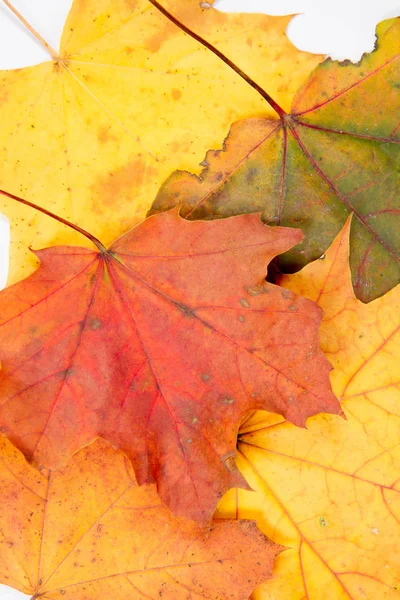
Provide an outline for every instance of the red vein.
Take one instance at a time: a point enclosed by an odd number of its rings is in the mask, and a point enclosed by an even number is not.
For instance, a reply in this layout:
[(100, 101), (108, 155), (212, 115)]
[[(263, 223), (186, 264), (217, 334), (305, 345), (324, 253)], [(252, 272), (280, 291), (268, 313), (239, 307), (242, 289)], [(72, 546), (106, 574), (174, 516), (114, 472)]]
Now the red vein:
[(386, 138), (384, 137), (378, 137), (370, 135), (362, 134), (341, 130), (336, 130), (318, 125), (310, 124), (297, 119), (298, 118), (293, 118), (293, 121), (297, 124), (307, 128), (325, 132), (332, 133), (340, 135), (344, 135), (356, 138), (369, 140), (386, 143), (391, 143), (400, 144), (400, 140), (393, 139), (393, 137)]
[(86, 271), (90, 267), (92, 266), (94, 262), (98, 259), (98, 255), (96, 255), (92, 262), (85, 266), (79, 273), (75, 273), (72, 277), (54, 290), (46, 295), (42, 298), (33, 304), (23, 310), (17, 314), (5, 321), (0, 324), (0, 328), (1, 327), (8, 324), (16, 318), (20, 317), (39, 305), (43, 302), (47, 301), (52, 295), (56, 294), (69, 284), (75, 279), (76, 279)]
[(280, 225), (284, 199), (285, 187), (286, 168), (287, 154), (287, 126), (284, 122), (283, 131), (283, 150), (282, 169), (280, 185), (279, 197), (278, 212), (277, 210), (278, 216), (277, 225)]
[(390, 64), (400, 56), (400, 54), (398, 54), (382, 65), (381, 65), (364, 77), (360, 79), (351, 85), (332, 96), (323, 102), (312, 107), (304, 111), (299, 112), (293, 114), (298, 115), (303, 115), (316, 110), (335, 100), (341, 96), (345, 94), (352, 89), (356, 87), (383, 69)]
[[(249, 248), (272, 245), (274, 244), (274, 241), (263, 241), (263, 242), (252, 244), (244, 244), (239, 246), (224, 248), (216, 250), (205, 252), (200, 252), (196, 251), (192, 254), (159, 255), (138, 255), (130, 253), (117, 250), (118, 256), (127, 256), (131, 257), (135, 259), (149, 259), (156, 260), (160, 259), (165, 260), (178, 260), (184, 258), (196, 258), (211, 255), (219, 254), (223, 254), (227, 252), (233, 252), (244, 249)], [(114, 251), (114, 247), (112, 245), (111, 249)], [(212, 222), (211, 220), (210, 224), (210, 226)]]
[[(70, 368), (74, 361), (76, 355), (80, 346), (89, 314), (92, 307), (97, 289), (101, 280), (101, 276), (103, 273), (103, 264), (99, 262), (96, 281), (93, 286), (93, 290), (87, 306), (87, 308), (81, 323), (81, 329), (77, 340), (75, 349), (68, 360), (68, 368)], [(40, 442), (53, 415), (59, 399), (65, 385), (68, 372), (67, 368), (60, 383), (60, 387), (52, 403), (47, 419), (43, 426), (43, 431), (41, 432), (35, 445), (31, 452), (32, 456), (33, 456)]]
[[(149, 354), (141, 336), (135, 319), (123, 292), (123, 286), (121, 286), (114, 267), (110, 262), (108, 266), (111, 280), (113, 281), (114, 287), (118, 293), (129, 316), (135, 328), (137, 335), (139, 341), (154, 379), (155, 384), (159, 392), (159, 397), (162, 399), (175, 430), (178, 443), (179, 444), (184, 461), (187, 466), (187, 472), (193, 486), (193, 490), (197, 498), (199, 508), (201, 505), (200, 498), (194, 481), (192, 475), (186, 452), (180, 438), (178, 424), (172, 411), (163, 394)], [(139, 277), (139, 275), (129, 269), (122, 264), (120, 265), (124, 267), (144, 285), (150, 288), (151, 286)], [(158, 293), (162, 296), (161, 292)]]
[[(208, 192), (185, 216), (186, 219), (205, 202), (211, 195), (215, 194), (217, 190), (223, 186), (226, 182), (254, 152), (266, 142), (271, 136), (277, 132), (280, 126), (280, 122), (278, 120), (276, 127), (272, 130), (259, 142), (247, 152), (246, 152), (235, 166), (229, 170), (225, 176), (213, 187)], [(200, 176), (194, 176), (201, 182), (205, 178), (205, 174), (209, 169), (207, 168), (202, 172)], [(286, 140), (286, 126), (284, 128), (285, 142)]]
[(347, 200), (347, 198), (341, 194), (334, 184), (321, 169), (311, 154), (307, 149), (298, 134), (295, 128), (291, 126), (291, 132), (305, 155), (308, 159), (315, 170), (347, 208), (350, 211), (356, 216), (366, 229), (368, 229), (372, 235), (376, 236), (376, 238), (389, 254), (391, 254), (400, 264), (400, 259), (396, 254), (372, 228), (361, 214), (358, 213)]
[[(274, 371), (277, 375), (281, 375), (285, 379), (316, 398), (320, 397), (311, 390), (306, 389), (306, 387), (296, 381), (287, 374), (282, 371), (276, 366), (270, 363), (255, 353), (250, 352), (250, 350), (244, 346), (241, 345), (235, 340), (228, 335), (218, 330), (217, 328), (207, 321), (201, 318), (195, 311), (200, 309), (197, 308), (191, 309), (193, 316), (200, 321), (203, 325), (207, 327), (215, 333), (229, 341), (233, 345), (260, 361), (263, 365), (268, 367)], [(180, 304), (172, 298), (167, 295), (156, 288), (123, 263), (120, 263), (121, 267), (125, 269), (129, 273), (154, 293), (168, 302), (172, 304), (180, 311)]]

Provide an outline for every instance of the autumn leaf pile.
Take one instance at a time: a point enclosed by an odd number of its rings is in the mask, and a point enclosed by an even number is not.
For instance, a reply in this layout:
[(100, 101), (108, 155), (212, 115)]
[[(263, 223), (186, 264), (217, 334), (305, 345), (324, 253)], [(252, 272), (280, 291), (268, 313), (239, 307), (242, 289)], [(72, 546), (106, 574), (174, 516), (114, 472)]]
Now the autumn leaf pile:
[(0, 293), (0, 581), (35, 598), (83, 600), (125, 599), (394, 600), (400, 595), (400, 220), (399, 151), (400, 133), (399, 18), (378, 25), (376, 48), (357, 64), (327, 60), (293, 49), (284, 32), (289, 18), (225, 14), (195, 0), (75, 0), (65, 25), (59, 52), (51, 48), (7, 0), (2, 1), (47, 48), (51, 60), (33, 67), (0, 72), (0, 208), (12, 224), (9, 286)]

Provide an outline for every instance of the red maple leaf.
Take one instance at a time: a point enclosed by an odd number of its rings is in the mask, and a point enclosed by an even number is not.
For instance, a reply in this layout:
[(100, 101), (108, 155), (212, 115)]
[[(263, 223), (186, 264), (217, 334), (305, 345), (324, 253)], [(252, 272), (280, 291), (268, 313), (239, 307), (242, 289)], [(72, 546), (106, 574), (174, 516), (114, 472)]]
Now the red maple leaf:
[(210, 519), (218, 498), (230, 487), (247, 485), (233, 464), (239, 423), (251, 409), (264, 408), (281, 414), (294, 423), (303, 425), (307, 417), (321, 411), (338, 413), (339, 405), (329, 386), (329, 365), (319, 348), (318, 329), (322, 314), (316, 304), (264, 281), (267, 263), (302, 239), (300, 230), (266, 227), (255, 214), (208, 222), (187, 222), (175, 210), (151, 217), (116, 241), (108, 251), (100, 245), (98, 253), (82, 247), (54, 247), (35, 252), (42, 265), (33, 275), (0, 293), (0, 348), (2, 367), (0, 386), (0, 425), (12, 440), (36, 466), (59, 467), (75, 451), (100, 435), (122, 450), (131, 458), (140, 484), (156, 481), (160, 495), (175, 512), (202, 521)]

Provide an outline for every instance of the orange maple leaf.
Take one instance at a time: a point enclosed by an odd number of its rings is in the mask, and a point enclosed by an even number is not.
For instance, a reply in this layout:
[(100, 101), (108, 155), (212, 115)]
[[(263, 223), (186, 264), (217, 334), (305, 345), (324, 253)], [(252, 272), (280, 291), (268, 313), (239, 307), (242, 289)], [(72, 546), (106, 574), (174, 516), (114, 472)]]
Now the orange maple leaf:
[(60, 471), (40, 473), (28, 465), (21, 454), (4, 437), (0, 441), (1, 496), (0, 513), (0, 581), (38, 599), (81, 598), (87, 600), (110, 597), (117, 600), (163, 597), (179, 600), (219, 597), (245, 600), (255, 585), (270, 575), (274, 558), (280, 550), (279, 546), (269, 543), (252, 522), (213, 523), (207, 532), (187, 520), (175, 518), (160, 500), (153, 485), (138, 487), (129, 460), (101, 439), (81, 450)]

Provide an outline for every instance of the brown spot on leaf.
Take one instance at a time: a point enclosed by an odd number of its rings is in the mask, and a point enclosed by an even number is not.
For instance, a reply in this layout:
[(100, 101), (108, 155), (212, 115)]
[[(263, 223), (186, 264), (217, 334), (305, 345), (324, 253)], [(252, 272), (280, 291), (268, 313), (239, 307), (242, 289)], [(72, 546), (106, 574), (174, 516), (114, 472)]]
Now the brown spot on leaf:
[(269, 293), (270, 290), (267, 284), (261, 284), (254, 286), (245, 288), (247, 292), (250, 296), (257, 296), (261, 294), (268, 293)]
[(178, 100), (181, 98), (182, 94), (180, 90), (176, 88), (172, 89), (172, 95), (173, 99), (177, 101)]
[(89, 324), (89, 328), (92, 330), (97, 330), (101, 328), (101, 320), (96, 317), (94, 317), (90, 320)]

